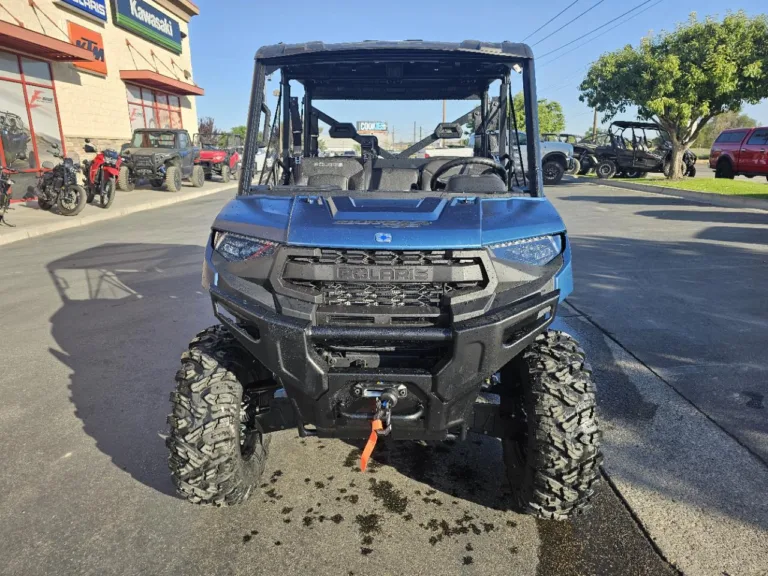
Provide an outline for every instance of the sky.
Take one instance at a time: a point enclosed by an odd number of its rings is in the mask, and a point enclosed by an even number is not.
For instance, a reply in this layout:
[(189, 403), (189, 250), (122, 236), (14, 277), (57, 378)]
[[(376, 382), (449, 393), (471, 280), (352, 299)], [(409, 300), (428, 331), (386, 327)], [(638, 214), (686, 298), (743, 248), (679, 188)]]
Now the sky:
[[(329, 43), (368, 40), (392, 40), (415, 39), (449, 41), (472, 39), (488, 41), (522, 41), (575, 0), (476, 2), (465, 0), (438, 0), (366, 2), (347, 0), (277, 0), (195, 0), (202, 12), (190, 22), (190, 38), (195, 82), (206, 90), (206, 95), (197, 99), (198, 115), (214, 117), (218, 128), (226, 129), (246, 123), (255, 51), (263, 45), (321, 40)], [(673, 29), (676, 23), (684, 22), (693, 10), (699, 15), (724, 15), (723, 0), (646, 0), (609, 0), (578, 0), (559, 17), (527, 40), (537, 59), (538, 97), (560, 101), (565, 110), (566, 131), (582, 134), (592, 125), (592, 111), (579, 101), (578, 87), (590, 63), (604, 53), (629, 44), (636, 45), (647, 33)], [(317, 106), (340, 121), (354, 123), (360, 120), (386, 121), (395, 128), (397, 140), (410, 140), (415, 126), (428, 134), (442, 119), (442, 102), (326, 102)], [(727, 3), (732, 10), (744, 9), (751, 16), (766, 11), (766, 0), (738, 0)], [(755, 106), (746, 106), (744, 110), (762, 125), (768, 125), (768, 99)], [(474, 107), (469, 102), (448, 102), (447, 113), (449, 122)], [(557, 49), (639, 5), (643, 6), (579, 41), (558, 51)], [(266, 88), (270, 98), (279, 81), (276, 75)]]

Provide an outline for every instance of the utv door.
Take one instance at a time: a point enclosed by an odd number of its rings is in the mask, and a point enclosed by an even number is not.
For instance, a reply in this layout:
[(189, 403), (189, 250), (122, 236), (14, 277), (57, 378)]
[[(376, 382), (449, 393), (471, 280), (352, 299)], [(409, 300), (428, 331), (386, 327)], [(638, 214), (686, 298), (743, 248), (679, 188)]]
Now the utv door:
[(651, 153), (645, 130), (635, 131), (633, 128), (633, 168), (647, 172), (661, 169), (663, 166), (663, 160), (658, 156)]
[(195, 149), (192, 145), (188, 133), (184, 132), (180, 132), (178, 138), (179, 152), (182, 162), (182, 177), (186, 179), (190, 177), (193, 169), (195, 157), (194, 153)]
[(616, 163), (619, 170), (624, 170), (634, 166), (634, 151), (628, 147), (629, 142), (624, 136), (624, 131), (619, 133), (610, 135), (613, 141), (613, 149), (616, 155)]

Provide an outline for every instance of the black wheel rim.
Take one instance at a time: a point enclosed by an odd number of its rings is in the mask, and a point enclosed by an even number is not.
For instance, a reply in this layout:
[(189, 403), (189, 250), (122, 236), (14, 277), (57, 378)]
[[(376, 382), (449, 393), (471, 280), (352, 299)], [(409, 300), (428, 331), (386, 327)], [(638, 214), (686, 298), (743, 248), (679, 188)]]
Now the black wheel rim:
[(610, 166), (606, 165), (600, 165), (599, 170), (600, 174), (604, 176), (610, 175), (611, 171), (612, 171)]
[(174, 179), (174, 185), (177, 190), (181, 188), (181, 176), (179, 172), (176, 172)]
[(60, 197), (61, 199), (60, 204), (62, 208), (68, 211), (76, 209), (77, 203), (77, 191), (72, 188), (67, 188), (60, 192), (61, 196)]
[(545, 170), (544, 174), (547, 179), (553, 180), (557, 178), (559, 174), (559, 171), (556, 165), (548, 164)]

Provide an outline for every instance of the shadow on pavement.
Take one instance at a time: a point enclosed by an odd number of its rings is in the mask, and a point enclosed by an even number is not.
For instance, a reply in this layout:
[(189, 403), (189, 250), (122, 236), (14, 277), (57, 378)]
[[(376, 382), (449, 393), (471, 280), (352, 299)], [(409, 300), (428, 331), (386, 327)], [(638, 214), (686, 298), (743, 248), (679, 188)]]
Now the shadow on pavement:
[[(691, 206), (691, 201), (667, 196), (628, 196), (624, 195), (616, 196), (607, 196), (575, 195), (573, 196), (565, 196), (560, 199), (566, 201), (591, 202), (601, 204), (629, 205), (666, 206)], [(575, 184), (583, 184), (576, 181)]]
[[(669, 242), (608, 237), (572, 236), (576, 292), (568, 300), (681, 393), (700, 410), (744, 444), (765, 463), (768, 459), (768, 420), (762, 398), (768, 397), (768, 300), (763, 296), (768, 277), (764, 254), (744, 248), (705, 242)], [(662, 457), (664, 469), (649, 469), (646, 462), (649, 448), (633, 441), (663, 418), (662, 409), (637, 388), (638, 374), (617, 362), (602, 336), (589, 341), (590, 362), (594, 365), (600, 412), (624, 433), (623, 458), (633, 463), (636, 484), (704, 509), (718, 510), (728, 516), (768, 529), (768, 506), (740, 509), (739, 489), (723, 490), (723, 482), (739, 484), (737, 475), (724, 482), (720, 467), (713, 461), (704, 472), (702, 463), (690, 461), (691, 453), (711, 453), (695, 438), (686, 436), (686, 422), (679, 422), (681, 435), (650, 448), (663, 453), (676, 443), (679, 451)], [(701, 474), (682, 473), (686, 462)], [(566, 318), (569, 324), (578, 325), (577, 318)], [(742, 229), (755, 235), (757, 229)]]
[(727, 224), (751, 224), (768, 226), (768, 212), (762, 212), (756, 211), (752, 212), (740, 211), (736, 211), (732, 209), (724, 210), (719, 210), (714, 206), (711, 210), (652, 210), (636, 212), (637, 216), (641, 216), (665, 220), (720, 223)]
[(207, 303), (199, 287), (203, 248), (198, 246), (150, 244), (104, 244), (52, 262), (47, 268), (62, 300), (62, 307), (50, 318), (52, 335), (62, 352), (51, 349), (50, 353), (72, 370), (70, 389), (76, 415), (82, 420), (84, 431), (94, 439), (98, 448), (138, 481), (165, 494), (173, 493), (166, 462), (167, 456), (163, 438), (167, 430), (168, 399), (180, 354), (190, 337), (205, 324), (204, 315)]

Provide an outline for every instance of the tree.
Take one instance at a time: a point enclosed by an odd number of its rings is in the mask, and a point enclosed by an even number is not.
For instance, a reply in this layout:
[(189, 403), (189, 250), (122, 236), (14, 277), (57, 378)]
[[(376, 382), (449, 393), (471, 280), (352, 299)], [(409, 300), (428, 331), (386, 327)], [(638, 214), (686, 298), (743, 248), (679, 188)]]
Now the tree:
[(762, 15), (752, 18), (741, 11), (727, 14), (721, 22), (709, 17), (700, 22), (693, 13), (687, 23), (678, 25), (675, 31), (645, 38), (637, 48), (627, 45), (623, 49), (602, 55), (590, 68), (580, 87), (580, 100), (604, 114), (605, 122), (633, 105), (638, 106), (640, 118), (656, 121), (669, 134), (672, 146), (672, 163), (669, 178), (680, 178), (683, 154), (686, 147), (696, 140), (703, 129), (711, 119), (727, 112), (738, 112), (744, 103), (758, 103), (768, 92), (768, 17)]
[(728, 129), (741, 128), (752, 128), (758, 125), (758, 121), (745, 114), (741, 114), (737, 112), (727, 112), (711, 120), (700, 132), (698, 137), (691, 147), (698, 148), (711, 148), (714, 141), (721, 132)]
[(231, 133), (234, 135), (239, 136), (244, 140), (246, 136), (247, 126), (243, 125), (239, 125), (241, 126), (236, 126), (231, 129)]
[[(561, 133), (565, 128), (565, 118), (562, 106), (559, 102), (543, 99), (538, 101), (539, 129), (541, 133)], [(513, 96), (516, 121), (517, 119), (518, 130), (525, 131), (524, 95), (521, 91)]]
[(210, 139), (213, 134), (219, 132), (215, 125), (214, 118), (210, 117), (203, 117), (199, 119), (198, 132), (201, 141), (204, 141), (204, 139)]

